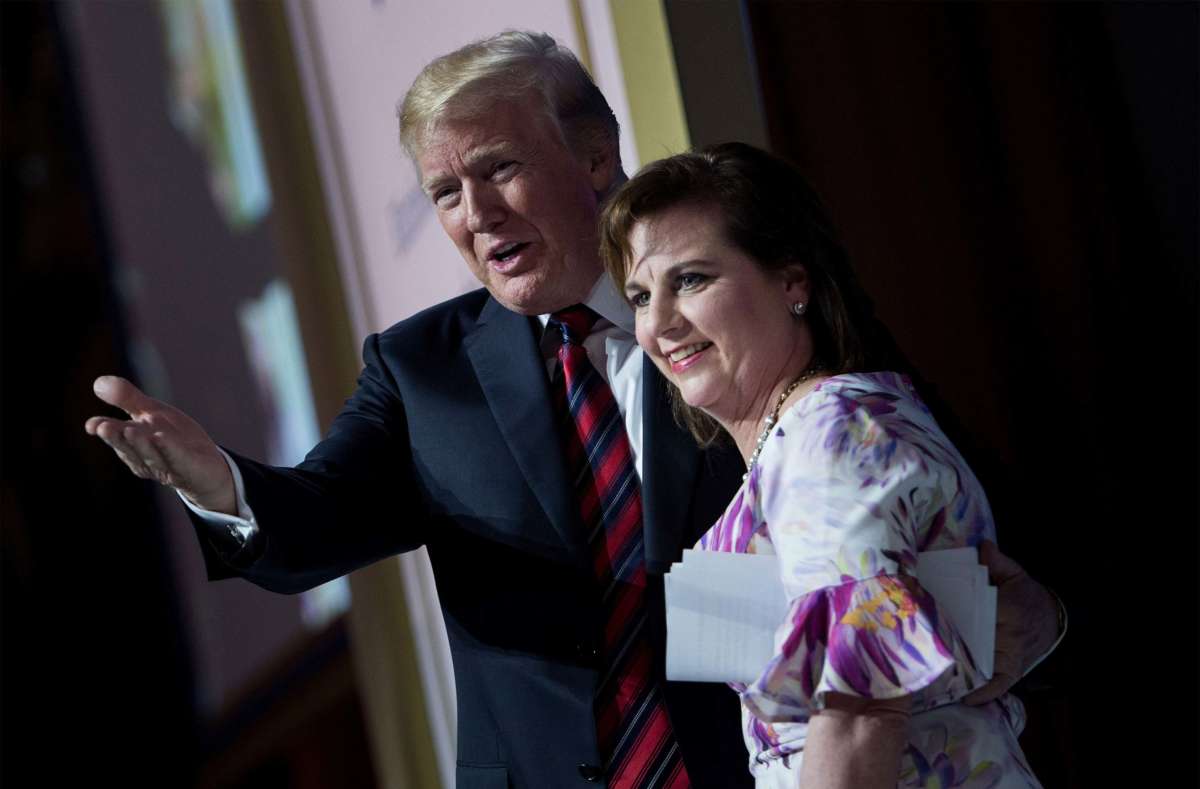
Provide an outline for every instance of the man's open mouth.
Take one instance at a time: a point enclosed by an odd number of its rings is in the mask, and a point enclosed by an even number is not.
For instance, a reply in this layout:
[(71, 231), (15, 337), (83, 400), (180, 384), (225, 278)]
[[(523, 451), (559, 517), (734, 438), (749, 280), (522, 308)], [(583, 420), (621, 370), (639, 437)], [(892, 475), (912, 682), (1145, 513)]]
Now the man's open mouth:
[(505, 245), (496, 250), (492, 255), (492, 259), (501, 262), (505, 262), (518, 254), (529, 245), (528, 242), (514, 242)]

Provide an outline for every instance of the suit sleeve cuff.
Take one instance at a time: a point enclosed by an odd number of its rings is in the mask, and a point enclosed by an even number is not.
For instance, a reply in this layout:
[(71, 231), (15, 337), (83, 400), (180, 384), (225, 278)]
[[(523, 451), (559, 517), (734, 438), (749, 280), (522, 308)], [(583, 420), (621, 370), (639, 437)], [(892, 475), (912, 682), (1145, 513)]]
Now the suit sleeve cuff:
[(258, 539), (260, 531), (253, 512), (246, 502), (244, 481), (238, 466), (223, 449), (218, 448), (229, 468), (235, 483), (235, 497), (238, 515), (234, 516), (205, 509), (197, 506), (181, 493), (176, 492), (185, 505), (203, 523), (208, 540), (221, 557), (230, 562), (235, 562), (239, 557), (247, 554), (248, 550)]

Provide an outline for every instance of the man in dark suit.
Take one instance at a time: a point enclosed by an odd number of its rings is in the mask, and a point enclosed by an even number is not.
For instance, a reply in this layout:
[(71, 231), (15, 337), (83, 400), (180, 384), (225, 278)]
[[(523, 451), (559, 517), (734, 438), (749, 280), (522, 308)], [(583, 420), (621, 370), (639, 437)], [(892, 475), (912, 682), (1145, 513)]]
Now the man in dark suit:
[[(732, 448), (701, 451), (671, 417), (663, 381), (634, 345), (630, 310), (601, 273), (594, 222), (602, 199), (623, 180), (612, 111), (572, 55), (544, 35), (506, 33), (439, 58), (418, 76), (401, 109), (401, 134), (443, 227), (485, 289), (437, 305), (366, 340), (359, 386), (322, 441), (296, 469), (272, 468), (222, 451), (191, 418), (116, 378), (97, 379), (96, 394), (130, 414), (130, 421), (93, 416), (86, 429), (109, 443), (134, 473), (175, 487), (190, 507), (212, 578), (237, 575), (276, 592), (298, 592), (397, 552), (428, 546), (453, 652), (459, 711), (457, 784), (461, 787), (560, 787), (600, 782), (629, 787), (750, 785), (735, 695), (720, 686), (668, 683), (661, 674), (664, 636), (661, 573), (712, 524), (738, 485), (743, 463)], [(646, 753), (614, 759), (629, 732), (639, 732), (637, 710), (625, 710), (603, 738), (602, 689), (621, 662), (605, 636), (613, 616), (596, 573), (596, 535), (587, 533), (564, 442), (572, 429), (561, 386), (559, 311), (583, 303), (595, 322), (580, 341), (618, 411), (629, 442), (625, 460), (639, 471), (643, 517), (636, 550), (645, 560), (640, 637), (654, 657), (641, 676), (664, 711), (666, 734)], [(1037, 594), (1038, 585), (1023, 581), (1023, 595)]]

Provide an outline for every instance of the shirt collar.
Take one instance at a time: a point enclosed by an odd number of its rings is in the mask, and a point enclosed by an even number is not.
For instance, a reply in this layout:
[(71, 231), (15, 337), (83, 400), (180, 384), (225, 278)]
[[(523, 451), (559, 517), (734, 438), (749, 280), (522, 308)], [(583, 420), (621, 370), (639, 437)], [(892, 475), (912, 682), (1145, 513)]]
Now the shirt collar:
[[(605, 272), (596, 282), (582, 303), (611, 323), (629, 334), (634, 334), (634, 312), (624, 297), (618, 293), (610, 277)], [(550, 314), (541, 314), (538, 318), (544, 329), (550, 318)]]

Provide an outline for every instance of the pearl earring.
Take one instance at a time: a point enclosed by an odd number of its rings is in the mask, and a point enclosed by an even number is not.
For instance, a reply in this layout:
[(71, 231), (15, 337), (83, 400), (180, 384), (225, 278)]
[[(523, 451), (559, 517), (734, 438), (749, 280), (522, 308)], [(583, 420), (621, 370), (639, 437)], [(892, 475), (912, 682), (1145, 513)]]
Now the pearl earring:
[(801, 302), (795, 302), (791, 307), (791, 311), (796, 317), (800, 317), (804, 315), (807, 308), (805, 303)]

